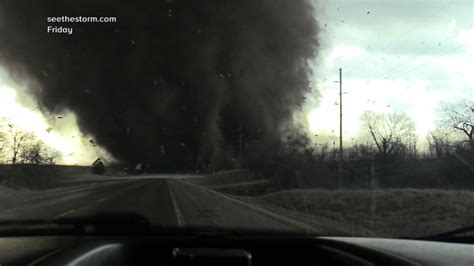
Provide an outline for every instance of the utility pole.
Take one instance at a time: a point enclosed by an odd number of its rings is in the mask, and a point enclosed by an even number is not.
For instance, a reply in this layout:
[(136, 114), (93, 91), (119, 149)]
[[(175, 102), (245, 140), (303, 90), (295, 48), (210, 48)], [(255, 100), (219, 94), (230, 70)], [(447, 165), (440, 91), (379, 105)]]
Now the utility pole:
[(340, 84), (339, 92), (340, 100), (339, 104), (340, 110), (340, 125), (339, 150), (339, 163), (338, 180), (338, 184), (339, 188), (342, 188), (343, 184), (343, 123), (342, 121), (343, 117), (343, 113), (342, 105), (343, 107), (342, 94), (342, 68), (339, 68), (339, 86)]

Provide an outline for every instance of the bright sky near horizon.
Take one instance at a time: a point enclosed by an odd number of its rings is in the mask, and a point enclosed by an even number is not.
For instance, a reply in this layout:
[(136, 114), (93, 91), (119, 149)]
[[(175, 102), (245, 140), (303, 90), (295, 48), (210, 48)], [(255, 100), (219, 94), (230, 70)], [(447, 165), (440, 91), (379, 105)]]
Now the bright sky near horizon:
[[(82, 135), (75, 121), (75, 117), (70, 113), (62, 115), (58, 121), (48, 120), (46, 116), (40, 112), (33, 100), (24, 93), (25, 89), (21, 87), (23, 85), (15, 84), (10, 81), (6, 73), (1, 68), (0, 73), (0, 118), (4, 118), (17, 127), (23, 130), (32, 132), (47, 145), (52, 147), (61, 153), (61, 157), (57, 162), (61, 164), (71, 164), (88, 165), (97, 158), (98, 154), (104, 153), (99, 149), (91, 146), (86, 137)], [(52, 120), (56, 117), (51, 117)]]
[(338, 134), (339, 130), (339, 72), (340, 67), (343, 72), (343, 95), (344, 133), (351, 138), (357, 136), (360, 131), (360, 117), (364, 111), (390, 112), (394, 110), (407, 113), (416, 123), (418, 136), (422, 138), (436, 126), (436, 111), (440, 102), (466, 98), (474, 99), (474, 1), (470, 0), (441, 1), (437, 0), (414, 1), (410, 0), (393, 1), (385, 0), (325, 0), (317, 2), (319, 19), (321, 28), (321, 50), (315, 64), (313, 84), (319, 91), (319, 95), (310, 96), (305, 108), (310, 128), (313, 133), (321, 132)]

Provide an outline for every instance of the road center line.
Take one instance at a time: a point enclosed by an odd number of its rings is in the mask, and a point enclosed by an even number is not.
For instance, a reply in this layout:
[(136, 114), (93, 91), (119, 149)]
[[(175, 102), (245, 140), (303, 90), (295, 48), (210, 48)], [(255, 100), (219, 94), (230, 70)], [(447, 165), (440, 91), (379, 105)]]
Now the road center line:
[(70, 210), (58, 215), (57, 218), (60, 217), (70, 214), (75, 212), (75, 210), (73, 209), (71, 210)]
[(169, 180), (166, 180), (170, 194), (173, 204), (173, 205), (175, 212), (177, 220), (178, 226), (181, 227), (184, 225), (184, 221), (183, 218), (182, 213), (178, 205), (175, 197), (173, 191), (169, 182)]

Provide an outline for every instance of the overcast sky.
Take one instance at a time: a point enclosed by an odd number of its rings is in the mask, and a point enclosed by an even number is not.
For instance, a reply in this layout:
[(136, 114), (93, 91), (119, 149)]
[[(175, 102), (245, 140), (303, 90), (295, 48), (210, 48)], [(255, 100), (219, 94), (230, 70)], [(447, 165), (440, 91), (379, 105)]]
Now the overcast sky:
[(474, 100), (474, 31), (472, 27), (474, 19), (474, 1), (470, 0), (441, 1), (433, 0), (418, 1), (408, 0), (397, 1), (381, 0), (324, 0), (318, 2), (317, 16), (322, 27), (321, 44), (321, 51), (316, 62), (313, 86), (318, 88), (321, 96), (310, 96), (306, 108), (312, 132), (338, 132), (338, 92), (339, 84), (334, 82), (338, 80), (338, 68), (343, 68), (344, 114), (345, 133), (352, 137), (358, 135), (360, 116), (366, 109), (380, 112), (403, 111), (415, 120), (420, 138), (435, 127), (436, 112), (439, 102), (459, 99), (464, 96)]

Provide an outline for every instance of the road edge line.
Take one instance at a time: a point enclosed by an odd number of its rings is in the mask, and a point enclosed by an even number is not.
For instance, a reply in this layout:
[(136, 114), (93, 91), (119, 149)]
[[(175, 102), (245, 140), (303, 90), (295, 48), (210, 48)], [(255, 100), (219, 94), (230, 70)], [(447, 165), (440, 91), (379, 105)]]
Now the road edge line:
[(315, 232), (314, 228), (302, 222), (299, 222), (283, 216), (281, 215), (265, 209), (239, 200), (228, 196), (224, 194), (205, 187), (193, 184), (179, 179), (174, 180), (206, 191), (214, 194), (221, 197), (239, 204), (261, 213), (277, 220), (288, 225), (291, 225), (300, 229), (302, 229), (308, 232)]
[(176, 219), (177, 219), (178, 227), (183, 227), (184, 223), (184, 221), (182, 213), (179, 207), (175, 197), (168, 179), (166, 179), (166, 183), (167, 183), (171, 199), (172, 199), (173, 207), (175, 211)]

